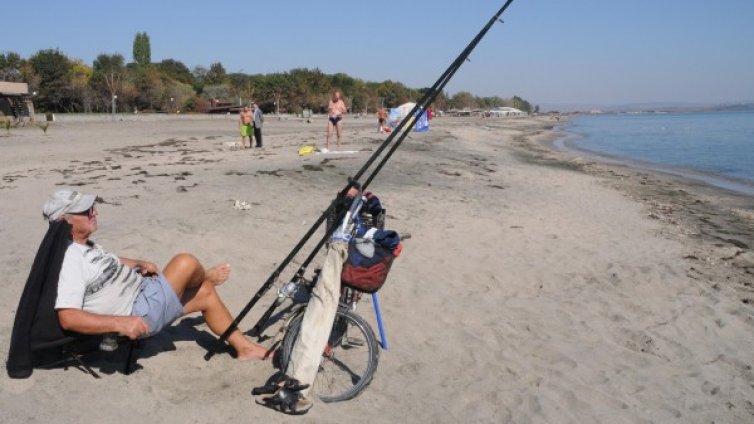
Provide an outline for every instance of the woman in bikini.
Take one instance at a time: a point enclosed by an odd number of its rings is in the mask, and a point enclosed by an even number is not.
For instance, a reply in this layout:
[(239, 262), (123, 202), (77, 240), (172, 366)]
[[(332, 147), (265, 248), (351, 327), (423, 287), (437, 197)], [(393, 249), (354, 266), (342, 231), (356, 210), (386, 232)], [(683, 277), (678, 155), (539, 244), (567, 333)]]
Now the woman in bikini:
[(339, 149), (341, 145), (342, 131), (342, 115), (347, 111), (346, 106), (341, 97), (340, 91), (335, 90), (328, 104), (328, 123), (326, 143), (326, 147), (329, 151), (329, 143), (334, 127), (337, 133), (337, 148)]

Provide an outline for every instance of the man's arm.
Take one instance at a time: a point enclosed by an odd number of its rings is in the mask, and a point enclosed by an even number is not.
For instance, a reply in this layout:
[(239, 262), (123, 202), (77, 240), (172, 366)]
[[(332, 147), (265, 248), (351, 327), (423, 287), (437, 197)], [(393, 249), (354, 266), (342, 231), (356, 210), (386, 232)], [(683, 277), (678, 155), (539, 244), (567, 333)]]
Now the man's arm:
[(57, 311), (61, 327), (66, 330), (84, 334), (93, 334), (116, 333), (120, 335), (126, 336), (133, 340), (142, 335), (148, 334), (149, 328), (143, 318), (139, 316), (116, 316), (95, 314), (77, 309), (61, 309)]
[(139, 269), (139, 273), (143, 275), (151, 275), (158, 274), (160, 271), (156, 264), (147, 261), (131, 259), (123, 257), (119, 257), (120, 261), (125, 265), (131, 268), (135, 269)]

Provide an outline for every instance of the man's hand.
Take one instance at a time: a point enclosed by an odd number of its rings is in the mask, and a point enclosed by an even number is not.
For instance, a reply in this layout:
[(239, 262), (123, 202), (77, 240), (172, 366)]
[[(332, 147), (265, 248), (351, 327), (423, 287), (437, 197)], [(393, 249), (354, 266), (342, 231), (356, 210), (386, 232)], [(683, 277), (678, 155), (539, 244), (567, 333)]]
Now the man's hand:
[(149, 326), (143, 318), (139, 316), (123, 316), (121, 322), (121, 327), (118, 331), (119, 335), (126, 336), (130, 339), (134, 340), (141, 336), (149, 333)]
[(156, 264), (146, 261), (139, 260), (136, 265), (139, 273), (145, 276), (151, 275), (155, 275), (159, 273), (159, 269)]
[(158, 274), (160, 271), (156, 264), (147, 261), (130, 259), (125, 257), (119, 257), (120, 261), (125, 265), (135, 270), (141, 274), (145, 276)]
[(84, 334), (93, 334), (116, 333), (128, 337), (132, 340), (149, 333), (149, 327), (145, 320), (140, 316), (125, 316), (101, 315), (77, 309), (69, 308), (58, 310), (58, 316), (61, 327), (66, 330)]

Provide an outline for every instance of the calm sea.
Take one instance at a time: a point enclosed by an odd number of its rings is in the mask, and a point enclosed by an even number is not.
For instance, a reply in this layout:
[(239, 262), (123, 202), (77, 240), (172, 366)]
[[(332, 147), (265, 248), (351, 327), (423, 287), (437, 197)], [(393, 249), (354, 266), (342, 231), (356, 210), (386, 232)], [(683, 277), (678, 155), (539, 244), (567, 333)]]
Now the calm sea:
[(583, 150), (623, 162), (702, 181), (713, 185), (754, 196), (754, 112), (711, 112), (705, 113), (595, 115), (575, 117), (566, 129), (572, 136), (558, 142), (557, 146)]

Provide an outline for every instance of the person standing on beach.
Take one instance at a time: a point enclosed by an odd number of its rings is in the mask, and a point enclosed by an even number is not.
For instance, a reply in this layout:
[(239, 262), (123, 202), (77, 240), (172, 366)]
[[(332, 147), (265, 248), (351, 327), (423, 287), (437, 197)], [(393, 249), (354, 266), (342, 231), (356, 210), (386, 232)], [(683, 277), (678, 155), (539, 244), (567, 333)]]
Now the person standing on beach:
[(239, 122), (238, 123), (241, 135), (241, 144), (240, 148), (245, 150), (245, 142), (246, 138), (249, 138), (249, 148), (253, 147), (252, 146), (252, 141), (251, 139), (253, 131), (253, 115), (248, 106), (245, 106), (240, 113)]
[(328, 123), (326, 143), (326, 147), (329, 151), (329, 145), (333, 130), (334, 128), (337, 134), (337, 148), (339, 149), (341, 145), (342, 133), (342, 115), (347, 112), (346, 106), (341, 97), (340, 91), (335, 90), (328, 104)]
[[(256, 147), (259, 148), (263, 147), (262, 138), (262, 127), (264, 120), (263, 113), (256, 103), (257, 102), (252, 102), (253, 124), (253, 130), (254, 138), (256, 142)], [(251, 144), (251, 138), (250, 140), (250, 146)]]
[(381, 106), (377, 113), (378, 121), (378, 132), (382, 133), (384, 131), (386, 120), (388, 115), (386, 110), (382, 107)]

